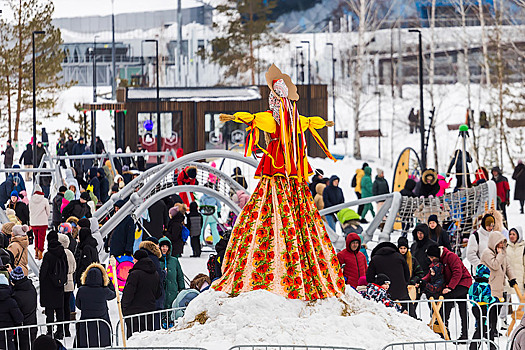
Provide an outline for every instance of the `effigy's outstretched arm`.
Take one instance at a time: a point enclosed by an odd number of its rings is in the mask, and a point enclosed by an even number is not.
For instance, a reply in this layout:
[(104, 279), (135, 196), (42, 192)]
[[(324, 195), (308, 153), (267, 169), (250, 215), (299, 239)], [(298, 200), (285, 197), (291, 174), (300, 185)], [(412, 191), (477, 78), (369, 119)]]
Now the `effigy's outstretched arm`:
[(317, 144), (319, 145), (327, 157), (335, 161), (335, 159), (330, 152), (324, 141), (318, 133), (316, 129), (321, 129), (325, 127), (330, 127), (334, 126), (334, 121), (327, 121), (320, 117), (310, 117), (300, 116), (301, 122), (301, 128), (303, 133), (307, 130), (309, 130)]

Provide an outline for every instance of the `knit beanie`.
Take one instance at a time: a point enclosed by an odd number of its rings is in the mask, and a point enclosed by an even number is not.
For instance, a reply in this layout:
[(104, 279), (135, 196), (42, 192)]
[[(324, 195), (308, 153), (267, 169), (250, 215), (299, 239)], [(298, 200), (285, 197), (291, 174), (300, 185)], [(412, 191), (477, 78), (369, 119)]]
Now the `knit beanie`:
[(436, 223), (438, 223), (438, 219), (437, 215), (433, 214), (429, 216), (427, 222), (428, 223), (430, 223), (432, 221)]
[(408, 240), (406, 237), (399, 237), (398, 242), (397, 241), (398, 248), (404, 247), (408, 248), (409, 247)]
[(141, 249), (139, 249), (133, 254), (133, 258), (138, 261), (145, 258), (148, 258), (148, 254), (145, 250)]
[(67, 234), (72, 232), (72, 225), (69, 223), (61, 223), (59, 227), (59, 233), (63, 234)]
[(19, 193), (15, 190), (13, 190), (10, 195), (12, 198), (13, 196), (18, 197), (19, 195)]
[(169, 215), (170, 217), (174, 217), (179, 211), (179, 208), (176, 206), (169, 209)]
[(78, 220), (78, 226), (80, 226), (82, 228), (90, 228), (91, 225), (90, 224), (89, 219), (85, 218), (83, 218)]
[(197, 171), (196, 167), (192, 166), (191, 166), (186, 169), (186, 174), (187, 174), (189, 178), (194, 179), (196, 178), (197, 172)]
[(64, 186), (60, 186), (59, 189), (58, 193), (59, 191), (59, 193), (63, 193), (67, 191), (67, 188)]
[(482, 219), (481, 226), (486, 230), (489, 225), (495, 224), (495, 220), (494, 216), (490, 214), (486, 214)]
[(376, 275), (375, 278), (374, 283), (379, 286), (386, 284), (390, 284), (391, 282), (389, 277), (385, 274), (379, 273), (381, 274)]
[(2, 229), (1, 230), (3, 234), (8, 235), (8, 236), (12, 234), (12, 229), (15, 225), (15, 223), (9, 222), (2, 225)]
[(75, 195), (72, 190), (69, 190), (65, 191), (64, 195), (64, 199), (69, 200), (67, 201), (72, 201), (74, 199)]
[(360, 278), (359, 276), (358, 282), (358, 286), (366, 286), (367, 284), (366, 276), (361, 276)]
[(49, 242), (54, 241), (58, 241), (58, 233), (56, 231), (52, 230), (47, 234), (47, 241)]
[(25, 275), (21, 267), (19, 266), (16, 267), (16, 268), (12, 270), (10, 274), (10, 278), (14, 281), (20, 280), (24, 278), (25, 276)]
[(437, 245), (432, 245), (427, 249), (426, 254), (427, 256), (432, 257), (440, 258), (441, 254), (440, 249)]
[(16, 225), (12, 227), (12, 232), (13, 236), (25, 236), (26, 234), (30, 229), (27, 225)]
[(82, 192), (80, 196), (80, 198), (86, 201), (90, 201), (91, 199), (91, 198), (88, 192), (86, 191), (84, 192)]
[(159, 245), (159, 241), (156, 237), (152, 236), (149, 237), (143, 240), (146, 241), (153, 242), (154, 244)]

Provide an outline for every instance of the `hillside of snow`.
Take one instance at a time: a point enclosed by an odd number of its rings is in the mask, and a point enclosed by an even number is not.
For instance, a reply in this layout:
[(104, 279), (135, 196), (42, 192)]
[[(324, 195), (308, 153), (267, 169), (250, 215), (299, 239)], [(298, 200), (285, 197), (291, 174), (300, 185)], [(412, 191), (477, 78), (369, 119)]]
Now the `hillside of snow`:
[(439, 340), (438, 336), (431, 331), (427, 325), (375, 302), (363, 299), (352, 288), (347, 288), (347, 292), (341, 299), (331, 298), (310, 302), (288, 299), (263, 290), (243, 293), (233, 299), (223, 292), (208, 291), (200, 295), (189, 304), (185, 314), (174, 329), (166, 331), (148, 332), (137, 334), (128, 340), (128, 346), (164, 346), (168, 343), (172, 346), (195, 346), (218, 350), (226, 350), (235, 345), (252, 344), (331, 346), (357, 347), (370, 350), (381, 349), (386, 345), (393, 342)]

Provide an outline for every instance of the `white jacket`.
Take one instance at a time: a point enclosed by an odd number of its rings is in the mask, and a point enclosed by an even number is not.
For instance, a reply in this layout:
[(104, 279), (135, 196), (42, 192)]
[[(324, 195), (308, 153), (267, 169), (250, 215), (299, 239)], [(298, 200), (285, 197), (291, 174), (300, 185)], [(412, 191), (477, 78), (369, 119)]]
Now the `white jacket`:
[(64, 288), (64, 292), (73, 292), (75, 288), (73, 280), (73, 276), (76, 270), (76, 261), (74, 256), (72, 252), (68, 249), (70, 241), (69, 236), (62, 234), (58, 234), (58, 239), (61, 244), (64, 248), (66, 254), (68, 265), (67, 282)]
[(472, 267), (472, 271), (475, 272), (477, 267), (480, 263), (481, 256), (483, 252), (488, 246), (489, 236), (490, 232), (486, 231), (483, 227), (479, 227), (477, 230), (479, 240), (479, 244), (473, 232), (470, 236), (467, 247), (467, 259), (470, 263)]
[[(518, 232), (518, 239), (516, 243), (512, 243), (509, 241), (506, 249), (507, 257), (509, 261), (510, 265), (522, 294), (524, 293), (525, 273), (525, 243), (522, 236), (523, 234), (522, 228), (518, 226), (514, 229)], [(507, 292), (515, 294), (515, 290), (509, 286), (507, 286)]]
[(49, 202), (47, 198), (40, 194), (34, 193), (29, 202), (30, 222), (30, 226), (49, 226), (49, 219), (50, 211)]

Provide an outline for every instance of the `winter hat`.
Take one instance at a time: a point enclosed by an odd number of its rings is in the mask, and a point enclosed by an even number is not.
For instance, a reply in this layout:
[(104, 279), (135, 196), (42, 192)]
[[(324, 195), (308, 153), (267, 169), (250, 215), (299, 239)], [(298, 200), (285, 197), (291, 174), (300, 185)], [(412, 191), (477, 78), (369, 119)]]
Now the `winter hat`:
[(189, 178), (194, 179), (196, 178), (197, 172), (197, 171), (196, 167), (192, 166), (191, 166), (186, 169), (186, 174), (187, 174)]
[(438, 219), (437, 215), (433, 214), (429, 216), (427, 222), (427, 223), (431, 223), (429, 222), (433, 221), (437, 223), (439, 222)]
[(38, 337), (37, 337), (33, 343), (33, 349), (44, 350), (57, 350), (58, 348), (56, 341), (51, 337), (43, 334)]
[(382, 169), (378, 168), (377, 167), (376, 171), (378, 175), (384, 174), (384, 171)]
[(179, 211), (179, 208), (176, 206), (175, 206), (169, 209), (169, 215), (170, 217), (174, 217)]
[(397, 242), (398, 248), (403, 247), (407, 247), (407, 248), (409, 247), (408, 240), (406, 237), (400, 237)]
[(133, 258), (138, 261), (145, 258), (148, 258), (148, 254), (145, 250), (141, 249), (139, 249), (133, 254)]
[(80, 196), (80, 198), (86, 201), (90, 201), (91, 199), (91, 198), (88, 192), (86, 191), (84, 192), (82, 192)]
[(2, 225), (2, 229), (1, 230), (3, 234), (8, 235), (8, 236), (12, 234), (12, 229), (15, 225), (15, 223), (9, 222)]
[(124, 200), (118, 200), (118, 201), (114, 203), (114, 207), (122, 208), (124, 206), (125, 202)]
[(129, 166), (125, 165), (122, 167), (122, 171), (125, 172), (129, 171)]
[(48, 242), (54, 241), (58, 241), (58, 235), (56, 231), (52, 230), (47, 234), (47, 238)]
[(61, 223), (59, 227), (59, 233), (63, 234), (67, 234), (72, 232), (72, 225), (69, 223)]
[(10, 274), (10, 278), (14, 281), (20, 280), (24, 278), (25, 276), (25, 275), (21, 267), (19, 266), (16, 267), (16, 268), (12, 270)]
[(111, 191), (114, 192), (118, 192), (119, 190), (119, 185), (117, 184), (113, 184), (111, 188)]
[(83, 218), (78, 221), (78, 226), (80, 226), (82, 228), (90, 228), (90, 223), (89, 219), (85, 218)]
[(389, 277), (385, 274), (379, 273), (381, 274), (377, 274), (375, 277), (374, 283), (379, 286), (386, 284), (390, 284), (391, 282)]
[(430, 257), (434, 257), (438, 258), (441, 256), (441, 252), (439, 247), (436, 245), (431, 245), (426, 251), (426, 255)]
[(12, 227), (12, 232), (13, 236), (25, 236), (26, 234), (26, 232), (28, 232), (30, 228), (26, 225), (16, 225)]
[(12, 208), (7, 208), (6, 210), (6, 214), (8, 217), (14, 215), (16, 216), (16, 214), (15, 210), (11, 209)]
[(18, 191), (14, 190), (13, 190), (10, 195), (12, 198), (13, 196), (18, 197), (19, 195)]
[(59, 191), (57, 192), (62, 193), (67, 191), (67, 188), (64, 186), (60, 186), (59, 189)]
[(64, 194), (64, 199), (69, 200), (67, 201), (71, 201), (73, 200), (75, 196), (74, 192), (70, 190), (66, 190)]
[(147, 241), (152, 242), (157, 245), (159, 245), (159, 240), (155, 237), (151, 236), (147, 238), (143, 241)]
[(486, 230), (489, 225), (495, 224), (495, 220), (494, 216), (490, 214), (485, 214), (482, 219), (481, 226)]
[(367, 284), (366, 276), (360, 276), (358, 280), (358, 284), (356, 285), (361, 286), (366, 286)]
[(4, 274), (0, 274), (0, 285), (9, 285), (9, 282), (7, 278)]
[(33, 192), (33, 194), (36, 194), (43, 195), (43, 192), (41, 186), (39, 184), (35, 184)]

